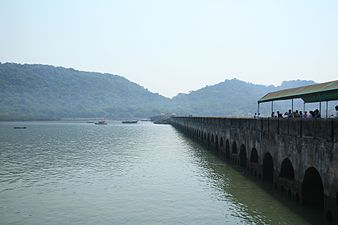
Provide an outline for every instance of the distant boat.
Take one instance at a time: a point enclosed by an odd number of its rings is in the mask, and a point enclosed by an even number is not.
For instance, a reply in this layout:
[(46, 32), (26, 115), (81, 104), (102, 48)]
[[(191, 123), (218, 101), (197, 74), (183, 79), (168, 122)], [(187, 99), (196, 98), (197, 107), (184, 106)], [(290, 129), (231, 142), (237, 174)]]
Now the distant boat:
[(122, 121), (123, 124), (133, 124), (138, 123), (138, 120), (129, 120), (125, 121)]
[(14, 129), (26, 129), (28, 127), (24, 126), (15, 126)]
[(101, 121), (95, 122), (95, 125), (107, 125), (107, 122), (103, 120)]

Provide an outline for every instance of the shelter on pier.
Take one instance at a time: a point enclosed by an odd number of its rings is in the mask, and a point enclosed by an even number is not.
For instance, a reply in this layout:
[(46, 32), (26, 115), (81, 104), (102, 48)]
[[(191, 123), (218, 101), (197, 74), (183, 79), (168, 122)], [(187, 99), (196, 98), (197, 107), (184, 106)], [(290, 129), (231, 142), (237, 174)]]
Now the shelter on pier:
[(305, 112), (305, 104), (310, 103), (319, 102), (319, 106), (321, 109), (321, 102), (326, 102), (326, 118), (328, 115), (328, 101), (338, 100), (338, 80), (335, 81), (328, 82), (317, 84), (311, 85), (295, 88), (286, 89), (269, 93), (264, 96), (258, 100), (258, 115), (259, 113), (259, 107), (260, 103), (271, 102), (271, 109), (273, 113), (273, 102), (279, 100), (287, 100), (292, 99), (292, 112), (293, 110), (293, 99), (300, 98), (304, 101), (303, 108)]

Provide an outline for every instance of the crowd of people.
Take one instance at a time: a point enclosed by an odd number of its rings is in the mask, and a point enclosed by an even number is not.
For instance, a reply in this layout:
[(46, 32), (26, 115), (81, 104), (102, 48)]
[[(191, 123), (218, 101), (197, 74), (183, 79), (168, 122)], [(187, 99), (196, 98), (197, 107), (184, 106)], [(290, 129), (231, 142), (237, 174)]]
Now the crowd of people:
[(301, 111), (295, 110), (297, 111), (292, 112), (292, 111), (290, 108), (289, 111), (283, 114), (278, 111), (277, 111), (276, 115), (274, 112), (272, 112), (271, 117), (274, 118), (321, 118), (321, 114), (319, 110), (317, 108), (316, 110), (307, 112), (308, 111), (304, 111), (304, 113)]
[[(284, 114), (280, 113), (280, 111), (274, 112), (271, 113), (271, 117), (274, 118), (321, 118), (321, 114), (318, 108), (313, 111), (308, 111), (310, 112), (304, 111), (304, 112), (296, 110), (292, 112), (292, 111), (290, 108), (287, 113), (286, 111)], [(329, 117), (332, 118), (337, 118), (338, 120), (338, 105), (334, 107), (336, 111), (334, 116), (333, 114)], [(256, 118), (260, 117), (260, 114), (255, 113), (254, 118)]]

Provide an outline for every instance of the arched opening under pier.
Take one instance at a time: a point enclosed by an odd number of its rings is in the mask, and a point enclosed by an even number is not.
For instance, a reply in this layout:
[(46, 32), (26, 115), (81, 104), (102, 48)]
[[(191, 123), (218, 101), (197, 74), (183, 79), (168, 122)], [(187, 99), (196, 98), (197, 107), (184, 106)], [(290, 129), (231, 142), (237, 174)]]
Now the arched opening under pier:
[(224, 147), (223, 138), (222, 136), (220, 139), (220, 148), (223, 148)]
[(316, 168), (312, 167), (310, 167), (306, 170), (302, 184), (302, 200), (303, 204), (312, 207), (316, 208), (323, 209), (324, 205), (324, 190), (322, 180), (320, 175)]
[(240, 155), (239, 153), (240, 165), (241, 167), (246, 168), (247, 166), (247, 158), (246, 149), (243, 143), (240, 148)]
[(226, 159), (230, 159), (230, 147), (229, 140), (226, 140), (226, 144), (225, 149), (226, 147), (225, 151), (225, 155)]
[(270, 182), (272, 183), (273, 181), (273, 174), (274, 170), (273, 163), (273, 159), (270, 153), (268, 152), (264, 155), (263, 162), (263, 181)]
[(215, 147), (218, 152), (219, 146), (218, 139), (218, 135), (216, 135), (215, 138)]
[(282, 162), (279, 177), (286, 178), (290, 180), (294, 180), (295, 179), (294, 174), (294, 169), (292, 164), (290, 160), (288, 159), (290, 158), (285, 158)]
[(232, 145), (232, 154), (237, 154), (237, 145), (235, 141), (234, 141)]
[(258, 153), (256, 149), (257, 148), (252, 148), (250, 158), (250, 162), (253, 163), (258, 163)]

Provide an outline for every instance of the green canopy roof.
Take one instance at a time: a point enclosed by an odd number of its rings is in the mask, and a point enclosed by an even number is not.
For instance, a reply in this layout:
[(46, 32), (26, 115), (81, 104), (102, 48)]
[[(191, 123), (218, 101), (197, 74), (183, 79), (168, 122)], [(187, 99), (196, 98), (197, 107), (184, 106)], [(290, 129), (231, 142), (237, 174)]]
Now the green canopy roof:
[(296, 88), (286, 89), (274, 92), (271, 92), (267, 94), (260, 99), (259, 98), (258, 103), (273, 101), (278, 100), (285, 100), (290, 99), (299, 98), (303, 99), (304, 102), (316, 102), (325, 101), (338, 100), (338, 80), (337, 80), (335, 81), (334, 81), (318, 84), (300, 87)]

